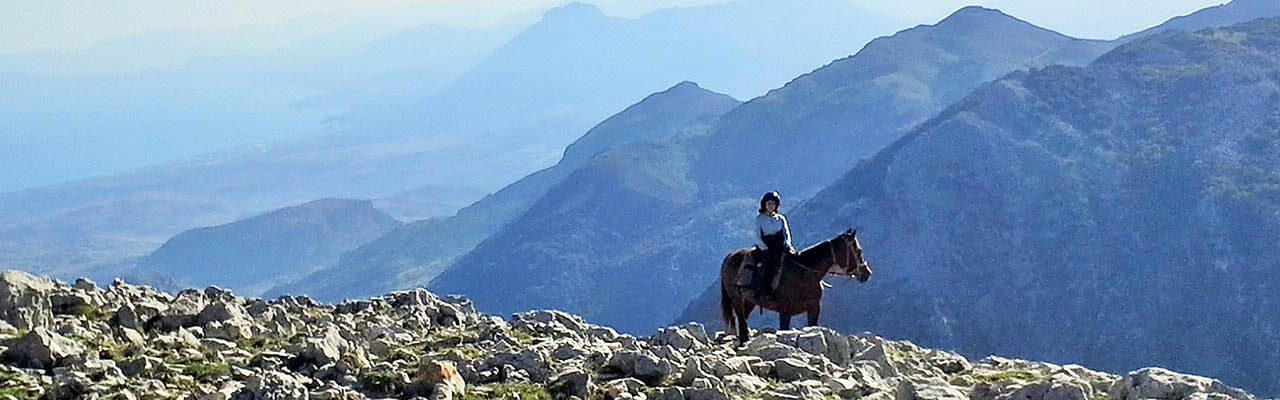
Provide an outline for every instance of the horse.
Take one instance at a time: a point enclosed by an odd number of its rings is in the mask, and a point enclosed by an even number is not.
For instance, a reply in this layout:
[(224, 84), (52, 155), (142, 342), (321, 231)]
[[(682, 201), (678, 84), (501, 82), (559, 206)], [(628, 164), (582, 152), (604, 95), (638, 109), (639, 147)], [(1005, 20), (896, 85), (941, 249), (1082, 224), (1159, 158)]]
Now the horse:
[(830, 286), (821, 280), (828, 275), (854, 277), (864, 283), (870, 278), (871, 270), (862, 255), (862, 248), (856, 236), (856, 230), (850, 229), (829, 240), (816, 244), (794, 255), (785, 256), (783, 264), (777, 271), (776, 299), (760, 303), (756, 301), (753, 288), (738, 285), (740, 268), (753, 268), (752, 249), (739, 249), (727, 255), (723, 261), (720, 275), (722, 320), (729, 332), (735, 332), (739, 345), (744, 344), (748, 336), (747, 319), (756, 306), (779, 313), (779, 330), (790, 329), (790, 320), (793, 315), (806, 312), (809, 327), (817, 325), (821, 310), (821, 299), (824, 286)]

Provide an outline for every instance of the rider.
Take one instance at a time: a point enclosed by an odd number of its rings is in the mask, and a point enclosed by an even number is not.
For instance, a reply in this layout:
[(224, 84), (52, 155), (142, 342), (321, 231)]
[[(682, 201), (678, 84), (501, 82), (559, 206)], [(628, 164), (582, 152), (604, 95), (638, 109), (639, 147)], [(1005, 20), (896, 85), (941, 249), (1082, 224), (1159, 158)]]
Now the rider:
[(757, 247), (764, 250), (763, 262), (754, 277), (754, 285), (762, 298), (772, 297), (772, 285), (773, 277), (777, 272), (785, 255), (794, 253), (791, 243), (791, 237), (786, 218), (778, 210), (781, 200), (777, 191), (765, 193), (761, 200), (759, 212), (756, 218)]

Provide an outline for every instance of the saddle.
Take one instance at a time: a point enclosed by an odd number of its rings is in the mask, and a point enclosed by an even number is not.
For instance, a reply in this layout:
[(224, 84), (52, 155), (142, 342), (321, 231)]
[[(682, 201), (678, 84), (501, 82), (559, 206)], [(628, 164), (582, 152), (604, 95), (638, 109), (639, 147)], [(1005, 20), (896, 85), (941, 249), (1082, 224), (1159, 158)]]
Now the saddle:
[[(752, 286), (754, 274), (762, 272), (764, 255), (764, 250), (756, 248), (747, 254), (737, 268), (738, 273), (735, 285), (751, 293), (752, 297), (754, 297), (755, 288)], [(769, 282), (770, 288), (776, 290), (780, 281), (782, 267), (780, 266), (778, 271), (774, 274), (773, 279)], [(785, 258), (789, 256), (785, 254), (783, 264), (786, 264)]]

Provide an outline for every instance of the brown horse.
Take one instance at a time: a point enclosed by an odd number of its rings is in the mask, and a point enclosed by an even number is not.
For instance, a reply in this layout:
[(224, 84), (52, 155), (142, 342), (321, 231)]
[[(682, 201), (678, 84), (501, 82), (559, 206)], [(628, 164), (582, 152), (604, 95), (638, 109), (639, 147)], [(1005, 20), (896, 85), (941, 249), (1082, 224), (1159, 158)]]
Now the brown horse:
[(778, 271), (776, 299), (758, 304), (755, 298), (753, 288), (738, 286), (739, 268), (752, 268), (751, 249), (740, 249), (728, 255), (722, 263), (721, 276), (721, 302), (722, 318), (729, 332), (735, 331), (740, 345), (748, 338), (747, 320), (751, 312), (758, 306), (764, 309), (775, 311), (779, 314), (779, 328), (785, 330), (790, 328), (790, 319), (795, 314), (806, 313), (809, 327), (818, 324), (824, 283), (822, 279), (829, 275), (856, 277), (860, 282), (867, 282), (872, 271), (862, 256), (862, 249), (856, 235), (856, 230), (849, 230), (833, 238), (810, 247), (792, 256), (785, 257), (783, 265)]

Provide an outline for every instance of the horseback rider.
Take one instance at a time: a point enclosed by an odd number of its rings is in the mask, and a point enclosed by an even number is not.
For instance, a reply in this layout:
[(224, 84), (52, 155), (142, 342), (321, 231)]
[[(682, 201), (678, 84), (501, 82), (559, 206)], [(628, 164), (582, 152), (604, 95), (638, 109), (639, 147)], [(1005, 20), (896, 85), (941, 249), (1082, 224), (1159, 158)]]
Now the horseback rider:
[(773, 277), (781, 267), (783, 257), (795, 253), (791, 243), (791, 237), (786, 218), (778, 210), (780, 203), (780, 197), (777, 191), (772, 191), (765, 194), (760, 201), (760, 208), (756, 218), (757, 248), (763, 250), (763, 257), (757, 259), (762, 261), (754, 274), (753, 285), (757, 290), (758, 297), (763, 298), (773, 297), (772, 288)]

